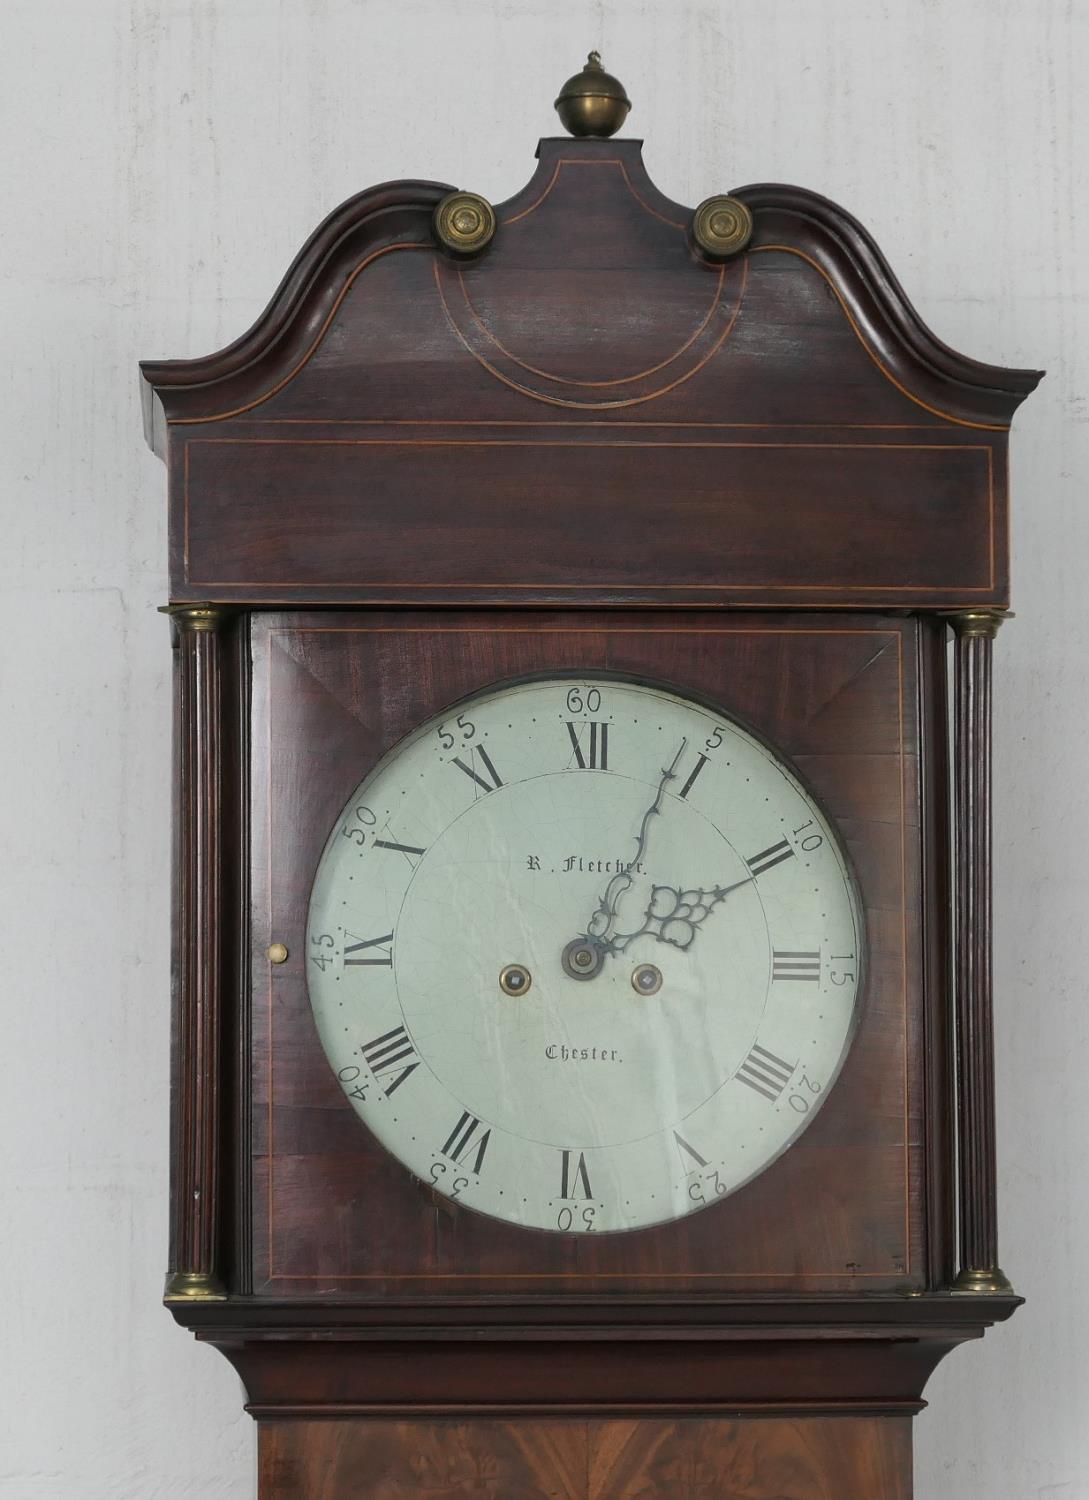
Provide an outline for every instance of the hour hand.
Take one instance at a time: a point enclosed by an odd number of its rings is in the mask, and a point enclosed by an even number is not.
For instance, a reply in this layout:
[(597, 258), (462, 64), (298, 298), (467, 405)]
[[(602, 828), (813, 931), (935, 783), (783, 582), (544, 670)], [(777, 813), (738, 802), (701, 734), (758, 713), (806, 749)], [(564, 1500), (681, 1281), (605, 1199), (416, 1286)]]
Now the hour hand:
[(610, 945), (612, 951), (621, 952), (637, 938), (645, 935), (684, 951), (692, 945), (698, 929), (712, 912), (732, 891), (750, 883), (753, 877), (749, 876), (727, 887), (701, 888), (684, 888), (660, 885), (653, 886), (641, 928), (631, 933), (617, 935)]
[(623, 870), (612, 877), (587, 926), (586, 936), (600, 942), (604, 942), (615, 920), (617, 907), (620, 899), (634, 882), (629, 870)]

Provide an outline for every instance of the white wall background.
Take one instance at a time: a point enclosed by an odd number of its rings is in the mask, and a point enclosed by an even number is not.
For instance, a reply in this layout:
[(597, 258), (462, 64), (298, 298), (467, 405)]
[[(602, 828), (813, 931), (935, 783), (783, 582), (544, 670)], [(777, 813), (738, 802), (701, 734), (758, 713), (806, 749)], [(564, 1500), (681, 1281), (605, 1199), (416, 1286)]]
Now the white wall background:
[(164, 470), (142, 447), (136, 383), (137, 357), (198, 355), (219, 347), (250, 325), (308, 232), (331, 207), (364, 185), (406, 175), (450, 181), (502, 200), (529, 178), (537, 136), (558, 133), (550, 99), (593, 44), (627, 83), (652, 177), (685, 203), (753, 180), (793, 180), (831, 195), (869, 223), (928, 323), (955, 348), (990, 362), (1047, 366), (1050, 376), (1017, 420), (1013, 450), (1016, 619), (997, 644), (997, 891), (998, 1069), (1005, 1267), (1030, 1304), (1005, 1328), (950, 1358), (933, 1381), (918, 1429), (918, 1500), (1081, 1500), (1089, 1495), (1089, 1243), (1086, 952), (1087, 853), (1086, 694), (1089, 438), (1089, 0), (604, 0), (0, 0), (0, 703), (0, 953), (3, 977), (0, 1070), (0, 1494), (13, 1500), (210, 1500), (251, 1495), (253, 1430), (229, 1365), (176, 1328), (158, 1304), (165, 1262), (168, 1014), (168, 628), (153, 608), (165, 599)]

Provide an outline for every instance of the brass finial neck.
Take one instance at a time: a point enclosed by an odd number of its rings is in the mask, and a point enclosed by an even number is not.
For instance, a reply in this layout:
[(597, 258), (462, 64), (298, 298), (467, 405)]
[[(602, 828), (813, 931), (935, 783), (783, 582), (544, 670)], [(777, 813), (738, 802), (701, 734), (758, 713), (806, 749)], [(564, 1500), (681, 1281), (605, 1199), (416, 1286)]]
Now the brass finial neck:
[(631, 107), (631, 103), (621, 82), (603, 68), (600, 52), (590, 51), (584, 68), (565, 82), (555, 102), (555, 107), (565, 128), (574, 136), (604, 138), (614, 135), (626, 119)]

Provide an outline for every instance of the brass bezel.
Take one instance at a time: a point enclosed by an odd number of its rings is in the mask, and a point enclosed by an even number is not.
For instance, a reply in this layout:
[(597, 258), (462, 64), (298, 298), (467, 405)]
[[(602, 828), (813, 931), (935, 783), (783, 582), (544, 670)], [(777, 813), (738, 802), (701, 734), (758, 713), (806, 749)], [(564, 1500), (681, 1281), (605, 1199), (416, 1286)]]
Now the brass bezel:
[[(512, 963), (505, 966), (500, 972), (499, 983), (501, 990), (507, 995), (513, 998), (521, 998), (527, 994), (532, 987), (532, 975), (525, 965), (518, 963)], [(510, 981), (513, 975), (524, 976), (524, 984), (511, 988)]]

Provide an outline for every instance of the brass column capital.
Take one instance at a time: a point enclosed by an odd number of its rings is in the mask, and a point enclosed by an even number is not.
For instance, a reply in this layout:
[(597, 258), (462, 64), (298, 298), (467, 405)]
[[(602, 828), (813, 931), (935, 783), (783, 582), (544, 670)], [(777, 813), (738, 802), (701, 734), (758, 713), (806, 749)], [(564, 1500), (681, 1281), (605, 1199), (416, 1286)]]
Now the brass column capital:
[(161, 606), (158, 612), (168, 615), (179, 632), (184, 633), (204, 632), (211, 633), (218, 631), (230, 612), (226, 607), (207, 603), (184, 603)]
[(957, 611), (946, 616), (955, 633), (962, 638), (980, 637), (993, 639), (1004, 620), (1010, 616), (1008, 611), (987, 609)]

